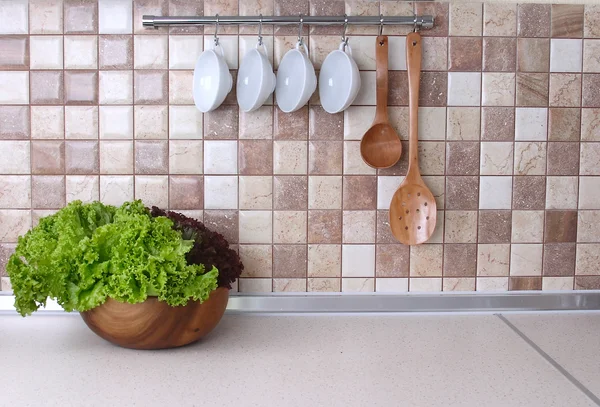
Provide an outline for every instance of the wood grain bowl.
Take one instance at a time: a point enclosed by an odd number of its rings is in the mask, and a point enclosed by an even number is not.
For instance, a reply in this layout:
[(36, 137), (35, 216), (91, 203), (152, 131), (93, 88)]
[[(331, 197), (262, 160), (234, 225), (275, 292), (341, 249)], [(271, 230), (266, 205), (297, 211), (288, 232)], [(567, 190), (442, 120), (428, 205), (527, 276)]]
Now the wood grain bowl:
[(195, 342), (210, 332), (218, 324), (224, 313), (228, 302), (229, 290), (222, 287), (214, 290), (206, 301), (201, 304), (196, 301), (190, 301), (186, 306), (172, 307), (154, 297), (150, 297), (144, 302), (135, 304), (123, 303), (110, 299), (102, 305), (80, 314), (84, 321), (91, 330), (99, 336), (108, 341), (123, 347), (135, 349), (162, 349), (182, 346)]

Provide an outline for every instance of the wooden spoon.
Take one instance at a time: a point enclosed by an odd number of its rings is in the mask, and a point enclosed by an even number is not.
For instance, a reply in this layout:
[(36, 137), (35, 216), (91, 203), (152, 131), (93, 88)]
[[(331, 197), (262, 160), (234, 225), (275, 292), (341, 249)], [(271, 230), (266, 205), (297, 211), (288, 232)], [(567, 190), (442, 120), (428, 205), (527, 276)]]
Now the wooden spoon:
[(378, 36), (376, 46), (376, 100), (377, 100), (375, 117), (371, 127), (363, 136), (360, 147), (362, 157), (366, 164), (374, 168), (388, 168), (397, 163), (400, 158), (402, 150), (402, 144), (397, 134), (389, 122), (387, 109), (388, 89), (388, 36)]
[(401, 243), (412, 245), (420, 244), (428, 240), (434, 232), (436, 221), (436, 202), (434, 196), (422, 180), (419, 169), (418, 156), (418, 109), (419, 87), (421, 64), (421, 36), (417, 33), (409, 33), (407, 37), (406, 51), (409, 88), (409, 163), (407, 175), (402, 183), (395, 193), (391, 201), (389, 214), (392, 233)]

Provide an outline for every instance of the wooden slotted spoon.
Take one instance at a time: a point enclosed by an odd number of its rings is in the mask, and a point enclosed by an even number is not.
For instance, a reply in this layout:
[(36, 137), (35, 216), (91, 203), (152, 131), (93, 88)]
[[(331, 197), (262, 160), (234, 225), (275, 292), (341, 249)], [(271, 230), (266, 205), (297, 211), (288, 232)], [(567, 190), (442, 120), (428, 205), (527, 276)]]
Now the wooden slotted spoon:
[(409, 163), (407, 175), (395, 193), (390, 204), (390, 224), (393, 235), (403, 244), (412, 245), (420, 244), (428, 240), (434, 232), (436, 221), (436, 202), (434, 197), (423, 181), (419, 171), (418, 154), (418, 109), (419, 87), (421, 64), (421, 36), (415, 32), (407, 35), (407, 43), (406, 47), (409, 90)]
[(381, 35), (377, 37), (376, 46), (376, 111), (374, 120), (372, 125), (362, 137), (360, 147), (361, 156), (366, 164), (373, 168), (388, 168), (396, 164), (400, 158), (402, 151), (402, 145), (397, 133), (389, 122), (387, 106), (388, 92), (388, 37)]

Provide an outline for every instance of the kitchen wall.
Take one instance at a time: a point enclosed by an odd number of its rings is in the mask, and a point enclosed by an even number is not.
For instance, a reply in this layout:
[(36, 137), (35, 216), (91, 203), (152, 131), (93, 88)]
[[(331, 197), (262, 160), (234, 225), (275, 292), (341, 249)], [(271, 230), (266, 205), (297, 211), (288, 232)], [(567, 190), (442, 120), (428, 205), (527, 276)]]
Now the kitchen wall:
[[(429, 243), (411, 248), (397, 243), (389, 232), (388, 203), (407, 170), (407, 85), (404, 40), (408, 27), (385, 27), (390, 39), (390, 116), (403, 141), (405, 154), (394, 168), (376, 171), (362, 163), (358, 141), (373, 119), (375, 99), (375, 27), (349, 27), (348, 34), (364, 85), (354, 105), (343, 114), (331, 115), (322, 110), (316, 93), (307, 107), (289, 115), (270, 103), (252, 114), (239, 112), (234, 90), (218, 110), (203, 115), (194, 108), (191, 89), (195, 58), (212, 40), (214, 27), (143, 29), (141, 15), (254, 15), (261, 14), (366, 15), (411, 15), (414, 4), (400, 1), (256, 0), (242, 1), (148, 0), (2, 0), (0, 8), (0, 276), (18, 237), (44, 216), (76, 199), (116, 204), (136, 198), (199, 218), (223, 234), (238, 249), (246, 268), (238, 290), (245, 292), (294, 291), (479, 291), (600, 289), (600, 6), (416, 3), (416, 13), (435, 15), (435, 29), (423, 31), (423, 68), (420, 101), (421, 172), (436, 197), (439, 211), (437, 229)], [(234, 76), (242, 55), (256, 43), (256, 27), (221, 27), (218, 33)], [(340, 27), (304, 27), (312, 58), (317, 70), (328, 52), (338, 47)], [(297, 27), (265, 27), (264, 36), (275, 66), (296, 41)], [(8, 278), (2, 277), (3, 289), (9, 289)]]

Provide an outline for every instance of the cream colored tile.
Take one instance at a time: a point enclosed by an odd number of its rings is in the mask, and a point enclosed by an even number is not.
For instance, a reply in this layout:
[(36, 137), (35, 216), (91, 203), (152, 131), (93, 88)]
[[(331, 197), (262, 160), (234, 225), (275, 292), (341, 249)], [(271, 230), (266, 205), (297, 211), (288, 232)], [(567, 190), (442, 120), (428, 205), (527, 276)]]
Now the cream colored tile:
[(361, 87), (352, 105), (376, 105), (376, 95), (375, 72), (371, 71), (360, 71)]
[(575, 275), (598, 275), (598, 266), (600, 263), (600, 244), (596, 243), (592, 243), (590, 244), (578, 244), (576, 251), (576, 266)]
[(410, 278), (409, 291), (411, 292), (437, 292), (442, 291), (442, 278)]
[(38, 139), (61, 139), (65, 137), (64, 124), (64, 112), (62, 106), (31, 106), (31, 137)]
[[(377, 209), (385, 210), (389, 209), (392, 197), (405, 178), (402, 176), (377, 176)], [(443, 190), (443, 183), (442, 188)]]
[(202, 139), (203, 133), (203, 115), (193, 106), (169, 106), (169, 139)]
[(341, 277), (341, 245), (329, 244), (316, 244), (308, 246), (308, 277)]
[(99, 100), (100, 104), (129, 104), (133, 103), (133, 71), (100, 71), (99, 76)]
[(508, 291), (508, 277), (478, 277), (476, 283), (476, 290), (484, 292), (499, 292)]
[(375, 291), (378, 292), (389, 293), (393, 293), (408, 292), (408, 286), (409, 278), (375, 278)]
[(65, 116), (65, 138), (70, 139), (98, 139), (98, 106), (65, 106), (64, 110)]
[(515, 140), (522, 141), (542, 141), (547, 140), (547, 126), (548, 108), (516, 108), (515, 125)]
[[(448, 106), (479, 106), (481, 103), (482, 84), (481, 77), (481, 73), (473, 72), (448, 72)], [(492, 82), (488, 74), (484, 74), (488, 76), (488, 80), (484, 75), (483, 88), (483, 92), (490, 92), (485, 86), (498, 86), (506, 84), (504, 80), (500, 81), (496, 80)], [(484, 95), (484, 104), (486, 104)]]
[(578, 214), (577, 239), (577, 242), (587, 242), (594, 243), (600, 241), (600, 228), (597, 226), (600, 225), (600, 210), (586, 210), (584, 211), (579, 211)]
[(202, 174), (203, 164), (202, 141), (190, 140), (183, 141), (181, 140), (171, 140), (169, 143), (169, 174)]
[(63, 31), (63, 0), (31, 0), (29, 3), (29, 28), (31, 34), (61, 34)]
[[(410, 247), (410, 277), (433, 277), (442, 276), (443, 245), (437, 244), (431, 244), (429, 245), (419, 245)], [(412, 287), (412, 278), (411, 281), (410, 290), (414, 291)], [(440, 281), (440, 289), (437, 291), (441, 290), (441, 278)]]
[(342, 278), (342, 292), (375, 292), (375, 278)]
[(30, 69), (63, 69), (63, 36), (31, 36), (29, 45), (30, 53)]
[(273, 218), (273, 235), (274, 243), (297, 244), (305, 244), (307, 241), (307, 211), (274, 211)]
[(308, 209), (342, 209), (342, 176), (309, 176), (308, 181)]
[(202, 36), (188, 35), (171, 35), (169, 38), (169, 63), (168, 65), (170, 69), (194, 69), (196, 61), (202, 52), (203, 50), (203, 40)]
[(100, 118), (100, 138), (107, 139), (129, 139), (133, 138), (133, 106), (100, 106), (99, 116)]
[(445, 140), (446, 108), (434, 107), (420, 107), (419, 109), (418, 124), (419, 140)]
[(307, 280), (302, 278), (277, 278), (273, 280), (273, 292), (307, 292)]
[(510, 244), (478, 244), (477, 274), (479, 276), (509, 276), (510, 249)]
[(540, 243), (543, 241), (544, 221), (544, 211), (512, 211), (512, 236), (511, 241), (514, 243)]
[(134, 67), (137, 69), (166, 69), (168, 65), (167, 63), (168, 55), (168, 39), (166, 35), (134, 35)]
[(481, 145), (480, 170), (480, 175), (512, 175), (513, 163), (513, 143), (509, 142), (482, 142)]
[(443, 278), (443, 291), (455, 291), (459, 292), (474, 291), (475, 287), (476, 279), (474, 278)]
[(169, 206), (168, 181), (168, 176), (135, 176), (135, 199), (141, 199), (147, 207), (156, 206), (161, 208), (165, 208)]
[(28, 174), (31, 172), (30, 163), (30, 141), (25, 141), (0, 140), (0, 174)]
[(242, 277), (272, 277), (272, 258), (273, 254), (271, 245), (239, 245), (239, 255), (244, 267)]
[(366, 131), (371, 127), (375, 114), (375, 107), (369, 106), (351, 106), (344, 111), (344, 140), (361, 140)]
[(376, 174), (376, 170), (368, 166), (362, 159), (360, 152), (360, 141), (345, 141), (344, 144), (343, 171), (345, 175), (372, 175)]
[(269, 176), (239, 176), (239, 201), (240, 209), (264, 209), (268, 210), (272, 209), (273, 193), (273, 179)]
[(447, 69), (448, 52), (447, 37), (422, 37), (422, 70), (433, 71), (446, 71)]
[(508, 176), (480, 176), (480, 190), (479, 209), (511, 209), (512, 197), (512, 177)]
[(483, 7), (483, 3), (450, 3), (449, 16), (449, 34), (453, 36), (480, 36), (482, 33)]
[[(375, 53), (376, 36), (357, 36), (355, 37), (350, 37), (349, 44), (352, 51), (352, 56), (360, 70), (376, 70)], [(329, 48), (327, 51), (328, 52), (338, 49), (341, 40), (339, 36), (335, 36), (333, 41), (334, 47)], [(388, 62), (390, 70), (395, 68), (391, 68), (393, 59), (390, 54)], [(391, 36), (390, 39), (390, 46), (389, 50), (391, 51)], [(393, 64), (397, 64), (396, 60)]]
[(343, 211), (343, 229), (342, 238), (343, 243), (371, 243), (375, 241), (376, 215), (376, 211)]
[(554, 291), (573, 290), (574, 281), (574, 277), (542, 277), (542, 291)]
[(205, 174), (238, 174), (238, 142), (233, 140), (211, 140), (204, 142), (204, 170)]
[(308, 292), (340, 292), (341, 278), (308, 278)]
[(29, 104), (29, 72), (13, 71), (0, 71), (0, 104), (16, 104), (18, 105)]
[(193, 71), (173, 71), (172, 69), (169, 73), (169, 103), (173, 105), (194, 105), (192, 90), (193, 80)]
[[(238, 35), (219, 35), (219, 44), (223, 50), (225, 60), (229, 69), (238, 69), (239, 63), (239, 52)], [(212, 48), (214, 43), (214, 38), (211, 36), (204, 36), (204, 49), (207, 50)]]
[(600, 72), (600, 40), (594, 40), (587, 39), (584, 40), (583, 57), (583, 72), (592, 72), (596, 73)]
[(239, 278), (239, 292), (244, 293), (261, 293), (272, 292), (272, 280), (263, 278)]
[(97, 36), (64, 36), (64, 65), (65, 69), (97, 69), (98, 43)]
[(374, 277), (375, 273), (375, 245), (348, 245), (344, 244), (342, 247), (342, 277)]
[(511, 244), (511, 251), (510, 274), (512, 276), (539, 276), (542, 272), (542, 256), (543, 244)]
[(116, 206), (120, 206), (127, 201), (131, 201), (134, 197), (134, 176), (100, 176), (100, 199), (103, 203)]
[(447, 107), (447, 115), (446, 136), (448, 140), (479, 140), (480, 136), (480, 107)]
[(600, 175), (600, 143), (581, 143), (580, 158), (580, 175)]
[(82, 202), (87, 203), (99, 200), (99, 177), (94, 175), (78, 176), (68, 176), (66, 178), (66, 199), (67, 203), (77, 200), (81, 200)]
[(22, 175), (5, 175), (0, 178), (0, 208), (23, 209), (28, 209), (31, 205), (31, 177)]
[(579, 209), (600, 209), (600, 177), (579, 177)]
[(546, 171), (546, 143), (538, 142), (515, 142), (515, 150), (514, 171), (515, 175), (544, 175)]
[(477, 211), (446, 211), (445, 218), (445, 243), (476, 243), (477, 233)]
[(272, 243), (272, 230), (273, 226), (272, 211), (240, 211), (239, 216), (239, 233), (240, 243)]
[(135, 124), (134, 135), (136, 139), (168, 139), (168, 113), (167, 106), (134, 106), (134, 118)]
[(133, 142), (129, 141), (101, 141), (99, 144), (100, 166), (100, 174), (133, 174)]
[(16, 243), (19, 236), (24, 235), (31, 227), (31, 215), (29, 210), (12, 210), (4, 209), (0, 211), (0, 241), (7, 243)]
[(240, 111), (239, 116), (240, 125), (239, 128), (239, 139), (272, 139), (273, 129), (273, 106), (263, 106), (252, 112), (244, 112)]
[(578, 177), (564, 176), (548, 176), (546, 179), (546, 209), (577, 209), (578, 182)]
[(484, 3), (483, 28), (483, 34), (486, 36), (516, 36), (517, 18), (517, 4), (491, 3)]
[(275, 141), (273, 144), (273, 168), (274, 174), (307, 174), (308, 145), (306, 141), (289, 141)]
[(204, 176), (204, 209), (238, 209), (238, 178), (235, 176)]

